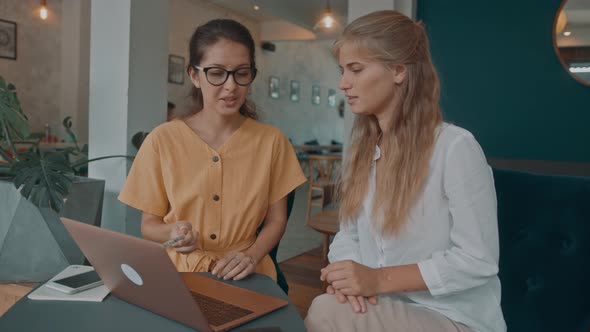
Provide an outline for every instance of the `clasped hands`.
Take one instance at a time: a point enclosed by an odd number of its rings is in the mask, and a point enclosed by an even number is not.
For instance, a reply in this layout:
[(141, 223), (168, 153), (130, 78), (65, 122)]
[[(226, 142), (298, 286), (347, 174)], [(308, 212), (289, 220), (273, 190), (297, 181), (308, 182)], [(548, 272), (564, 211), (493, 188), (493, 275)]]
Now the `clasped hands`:
[(355, 313), (365, 313), (367, 310), (367, 302), (373, 305), (377, 304), (378, 289), (377, 285), (378, 269), (373, 269), (350, 260), (345, 261), (341, 261), (330, 264), (321, 270), (321, 274), (320, 279), (327, 282), (329, 284), (326, 290), (327, 294), (334, 294), (340, 303), (345, 303), (348, 301), (351, 305)]
[[(244, 278), (255, 271), (257, 266), (257, 262), (253, 256), (246, 251), (242, 252), (233, 251), (226, 254), (220, 261), (215, 262), (212, 274), (225, 280), (231, 279), (236, 280), (240, 280)], [(170, 233), (170, 239), (175, 239), (181, 236), (185, 237), (171, 246), (174, 250), (180, 253), (187, 254), (202, 248), (199, 244), (199, 232), (193, 233), (192, 226), (189, 222), (183, 221), (177, 221)]]

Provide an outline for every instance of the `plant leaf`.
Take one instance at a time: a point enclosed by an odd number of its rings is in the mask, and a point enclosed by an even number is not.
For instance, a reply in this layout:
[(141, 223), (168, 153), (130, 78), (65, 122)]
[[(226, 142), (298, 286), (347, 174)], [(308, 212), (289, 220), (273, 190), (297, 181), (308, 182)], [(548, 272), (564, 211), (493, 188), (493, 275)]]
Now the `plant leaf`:
[(71, 175), (73, 171), (64, 155), (60, 152), (53, 152), (42, 155), (29, 152), (22, 155), (22, 160), (14, 163), (11, 169), (16, 175), (14, 181), (15, 187), (20, 190), (22, 195), (40, 207), (48, 207), (59, 212), (63, 206), (64, 198), (68, 193), (72, 182)]
[[(6, 84), (4, 78), (0, 76), (0, 118), (4, 118), (7, 123), (7, 127), (11, 129), (9, 133), (20, 139), (28, 137), (30, 130), (27, 117), (23, 112), (14, 85), (10, 84)], [(4, 136), (4, 134), (0, 134), (0, 136)]]

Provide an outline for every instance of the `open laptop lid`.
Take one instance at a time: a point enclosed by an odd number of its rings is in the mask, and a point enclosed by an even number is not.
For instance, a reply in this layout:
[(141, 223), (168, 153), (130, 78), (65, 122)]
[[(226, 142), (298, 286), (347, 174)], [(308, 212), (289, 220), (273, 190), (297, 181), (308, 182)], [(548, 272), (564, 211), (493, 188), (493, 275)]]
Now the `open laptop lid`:
[(67, 218), (60, 218), (65, 226), (108, 288), (119, 298), (171, 319), (175, 320), (204, 332), (211, 331), (206, 319), (194, 301), (176, 269), (170, 260), (164, 248), (159, 244), (75, 221)]

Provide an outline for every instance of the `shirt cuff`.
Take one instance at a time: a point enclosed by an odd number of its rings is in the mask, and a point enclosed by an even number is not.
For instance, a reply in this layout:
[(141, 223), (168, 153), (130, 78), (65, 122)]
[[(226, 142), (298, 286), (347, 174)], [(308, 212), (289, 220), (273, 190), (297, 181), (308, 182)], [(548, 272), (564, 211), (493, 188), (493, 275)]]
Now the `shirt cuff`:
[(337, 255), (328, 253), (328, 259), (329, 263), (333, 263), (335, 262), (349, 260), (354, 261), (360, 264), (361, 264), (360, 259), (360, 255), (355, 251), (351, 252), (349, 252), (345, 254), (343, 254)]
[(423, 279), (425, 282), (432, 296), (438, 296), (447, 293), (446, 288), (438, 271), (432, 258), (418, 263), (418, 266)]

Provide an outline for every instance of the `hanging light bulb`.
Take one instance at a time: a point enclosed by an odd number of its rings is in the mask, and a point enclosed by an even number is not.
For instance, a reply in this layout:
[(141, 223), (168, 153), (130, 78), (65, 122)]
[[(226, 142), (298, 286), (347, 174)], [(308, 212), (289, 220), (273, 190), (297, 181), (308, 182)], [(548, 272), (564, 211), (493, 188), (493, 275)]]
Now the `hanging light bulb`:
[(323, 26), (326, 28), (330, 28), (333, 26), (334, 22), (334, 20), (331, 14), (326, 14), (322, 20)]
[(41, 7), (39, 13), (40, 13), (40, 17), (42, 20), (46, 20), (48, 16), (48, 11), (47, 7), (46, 0), (42, 0), (41, 3)]
[(329, 29), (331, 28), (335, 25), (336, 21), (333, 14), (328, 0), (327, 2), (326, 8), (324, 12), (324, 13), (316, 25), (316, 27), (321, 27)]

